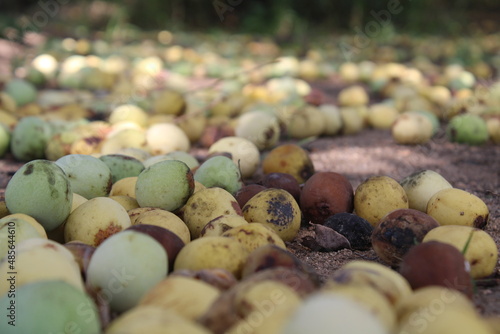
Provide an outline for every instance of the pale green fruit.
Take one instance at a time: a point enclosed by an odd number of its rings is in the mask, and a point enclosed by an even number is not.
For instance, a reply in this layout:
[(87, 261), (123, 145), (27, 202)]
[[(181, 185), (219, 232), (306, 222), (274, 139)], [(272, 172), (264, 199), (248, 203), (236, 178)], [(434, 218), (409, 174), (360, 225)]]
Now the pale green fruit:
[(20, 161), (28, 161), (36, 159), (41, 159), (45, 157), (45, 151), (48, 139), (50, 135), (50, 130), (48, 124), (40, 118), (35, 116), (29, 116), (21, 119), (17, 124), (12, 132), (10, 144), (10, 149), (15, 158)]
[(431, 122), (433, 126), (433, 134), (436, 134), (440, 127), (440, 122), (438, 117), (433, 113), (429, 111), (425, 110), (418, 110), (414, 111), (410, 111), (407, 113), (414, 113), (422, 115), (428, 118)]
[(257, 146), (259, 150), (269, 149), (277, 144), (281, 133), (278, 118), (270, 113), (263, 111), (251, 111), (245, 113), (238, 118), (235, 130), (235, 135), (249, 140)]
[(5, 217), (0, 220), (0, 259), (4, 258), (8, 253), (9, 249), (10, 250), (14, 251), (13, 247), (24, 240), (32, 238), (43, 238), (43, 236), (38, 232), (36, 228), (26, 221), (19, 218), (13, 218)]
[(390, 334), (389, 328), (385, 328), (381, 321), (366, 307), (362, 304), (349, 297), (324, 293), (317, 293), (306, 298), (290, 317), (289, 321), (284, 326), (283, 334), (296, 334), (303, 333), (328, 334), (332, 333), (355, 334), (363, 333), (380, 334)]
[(97, 246), (110, 236), (125, 229), (131, 225), (129, 215), (122, 205), (110, 198), (106, 197), (95, 197), (83, 203), (79, 206), (68, 216), (64, 229), (64, 238), (66, 242), (77, 240), (93, 246)]
[(269, 188), (258, 193), (249, 200), (242, 209), (243, 214), (246, 220), (251, 223), (260, 223), (267, 227), (271, 228), (284, 241), (290, 241), (295, 238), (300, 228), (301, 218), (301, 213), (299, 205), (290, 193), (282, 189)]
[(128, 177), (134, 177), (139, 175), (145, 168), (144, 164), (136, 158), (129, 156), (121, 154), (109, 154), (98, 157), (99, 159), (105, 163), (111, 171), (112, 181), (113, 184), (119, 180)]
[(125, 128), (117, 132), (111, 136), (106, 138), (102, 143), (101, 148), (101, 154), (116, 154), (120, 152), (124, 149), (131, 148), (137, 148), (142, 149), (146, 148), (146, 135), (145, 130), (129, 128)]
[(134, 231), (123, 231), (112, 236), (102, 243), (94, 252), (87, 269), (87, 284), (98, 291), (98, 298), (108, 301), (112, 311), (124, 312), (137, 305), (143, 295), (163, 279), (167, 275), (168, 265), (167, 253), (161, 244), (153, 238), (143, 233)]
[(210, 154), (218, 152), (225, 152), (230, 153), (233, 161), (239, 168), (243, 178), (251, 178), (260, 164), (260, 151), (254, 143), (247, 139), (234, 136), (228, 136), (220, 139), (210, 146), (208, 153)]
[[(13, 259), (9, 259), (9, 254), (0, 263), (0, 275), (6, 278), (8, 272), (12, 272), (12, 265), (14, 266), (16, 274), (16, 286), (18, 287), (38, 281), (57, 280), (64, 281), (72, 285), (82, 291), (84, 291), (84, 284), (81, 275), (80, 269), (72, 253), (62, 245), (54, 241), (40, 238), (31, 238), (23, 241), (16, 245), (16, 252)], [(0, 287), (0, 295), (5, 294), (10, 288), (6, 285), (2, 284)]]
[[(99, 315), (96, 306), (87, 294), (62, 281), (53, 280), (33, 283), (16, 288), (15, 299), (7, 293), (0, 298), (0, 306), (6, 316), (0, 323), (0, 332), (5, 333), (77, 333), (100, 333), (101, 327)], [(9, 310), (12, 300), (15, 300), (15, 313)], [(8, 322), (12, 320), (15, 327)]]
[(7, 126), (2, 123), (0, 123), (0, 158), (2, 158), (5, 154), (9, 148), (10, 144), (11, 133), (10, 132), (7, 127)]
[(218, 187), (227, 190), (229, 193), (234, 194), (242, 187), (241, 175), (238, 167), (231, 159), (224, 156), (216, 156), (211, 158), (210, 158), (201, 164), (194, 174), (194, 180), (198, 181), (208, 188), (213, 187)]
[(154, 155), (166, 154), (175, 151), (189, 151), (190, 147), (190, 143), (189, 139), (183, 130), (176, 125), (171, 123), (158, 123), (150, 126), (146, 131), (146, 136), (147, 146), (150, 152)]
[(184, 221), (188, 227), (191, 234), (191, 238), (195, 239), (199, 237), (201, 232), (205, 225), (213, 219), (222, 215), (228, 215), (232, 214), (241, 216), (241, 210), (235, 198), (227, 191), (221, 188), (215, 187), (213, 188), (206, 188), (198, 191), (191, 196), (182, 209), (182, 215)]
[(135, 188), (135, 197), (141, 207), (155, 207), (170, 211), (176, 210), (183, 206), (193, 193), (194, 189), (194, 182), (193, 175), (186, 164), (177, 160), (165, 160), (152, 165), (141, 172), (138, 176)]
[(53, 230), (65, 221), (71, 211), (72, 203), (72, 191), (70, 182), (67, 176), (61, 168), (53, 162), (45, 160), (34, 160), (23, 165), (14, 175), (8, 184), (5, 193), (5, 199), (7, 207), (11, 213), (23, 213), (33, 217), (48, 231)]
[(409, 203), (409, 208), (418, 210), (423, 212), (427, 212), (427, 204), (430, 198), (437, 192), (443, 189), (452, 188), (452, 185), (442, 176), (438, 173), (432, 170), (421, 170), (406, 177), (399, 182), (405, 191), (407, 195)]
[(71, 189), (76, 193), (88, 199), (96, 197), (103, 197), (108, 195), (112, 185), (112, 177), (110, 169), (104, 162), (97, 158), (89, 155), (77, 154), (70, 154), (60, 158), (55, 162), (66, 174), (71, 184)]
[(29, 103), (34, 102), (37, 96), (37, 91), (34, 85), (29, 82), (22, 79), (12, 79), (5, 85), (4, 90), (7, 94), (13, 98), (18, 106), (22, 106)]
[(446, 129), (446, 133), (450, 141), (472, 145), (481, 145), (488, 141), (489, 135), (487, 125), (485, 120), (479, 116), (470, 114), (464, 114), (462, 115), (458, 115), (453, 117), (448, 124)]

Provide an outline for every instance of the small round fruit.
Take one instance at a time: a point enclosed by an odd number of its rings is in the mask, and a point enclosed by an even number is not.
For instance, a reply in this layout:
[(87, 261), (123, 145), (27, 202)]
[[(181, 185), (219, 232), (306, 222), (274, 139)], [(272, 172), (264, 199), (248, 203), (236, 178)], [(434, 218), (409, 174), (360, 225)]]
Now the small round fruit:
[(46, 121), (39, 117), (35, 116), (27, 116), (18, 121), (11, 133), (10, 144), (10, 150), (16, 160), (21, 161), (28, 161), (45, 158), (45, 151), (50, 133), (49, 127)]
[(175, 151), (189, 151), (190, 147), (190, 141), (186, 134), (177, 125), (170, 123), (158, 123), (150, 126), (146, 131), (146, 141), (149, 151), (154, 155), (166, 154)]
[(444, 189), (452, 188), (452, 185), (442, 176), (438, 173), (432, 170), (421, 170), (409, 175), (401, 180), (400, 183), (407, 195), (410, 209), (415, 209), (423, 212), (427, 212), (427, 204), (430, 198), (437, 192)]
[(396, 180), (388, 176), (373, 176), (364, 181), (356, 188), (354, 196), (354, 210), (357, 215), (365, 219), (374, 226), (378, 225), (380, 219), (390, 212), (397, 209), (404, 209), (408, 208), (408, 199), (404, 190)]
[(260, 162), (260, 152), (256, 145), (251, 141), (247, 139), (233, 136), (229, 136), (220, 139), (209, 147), (208, 153), (210, 154), (218, 152), (226, 152), (230, 153), (233, 161), (239, 168), (241, 172), (241, 176), (244, 178), (251, 178), (259, 166)]
[(471, 114), (461, 114), (453, 117), (449, 122), (446, 128), (446, 134), (450, 141), (472, 145), (481, 145), (488, 141), (489, 137), (489, 134), (486, 122), (484, 119), (477, 115)]
[[(33, 238), (43, 238), (39, 231), (28, 222), (22, 219), (13, 217), (6, 217), (0, 219), (0, 259), (4, 258), (9, 252), (10, 245), (13, 243), (8, 240), (13, 240), (12, 237), (14, 236), (16, 244), (28, 239)], [(47, 238), (46, 233), (44, 238)]]
[(389, 265), (394, 266), (398, 265), (401, 261), (404, 255), (416, 244), (421, 243), (426, 234), (432, 229), (438, 227), (439, 223), (432, 217), (420, 211), (412, 209), (398, 209), (389, 213), (381, 219), (378, 225), (374, 228), (371, 238), (373, 248), (378, 257), (384, 262)]
[(188, 227), (191, 235), (191, 239), (195, 239), (199, 237), (201, 231), (208, 222), (221, 215), (228, 215), (232, 214), (237, 215), (242, 215), (241, 209), (236, 200), (230, 193), (223, 189), (215, 187), (203, 189), (193, 194), (182, 209), (183, 220)]
[(241, 226), (235, 227), (223, 233), (222, 236), (225, 237), (233, 238), (241, 243), (247, 250), (250, 253), (259, 247), (264, 245), (271, 244), (276, 245), (286, 250), (286, 246), (282, 239), (271, 229), (259, 223), (252, 223), (250, 224), (245, 224)]
[(392, 135), (396, 143), (413, 145), (426, 143), (430, 140), (433, 134), (433, 123), (425, 116), (420, 114), (407, 112), (402, 114), (396, 119), (391, 128)]
[(113, 185), (119, 180), (128, 177), (135, 177), (139, 175), (145, 168), (143, 163), (137, 159), (133, 157), (127, 155), (119, 154), (109, 154), (100, 156), (99, 159), (101, 160), (107, 165), (111, 172)]
[(315, 173), (314, 166), (308, 152), (296, 144), (283, 144), (271, 150), (265, 157), (262, 162), (262, 167), (264, 174), (267, 174), (275, 172), (287, 173), (295, 177), (299, 183), (303, 183)]
[[(61, 281), (52, 280), (37, 282), (17, 287), (16, 291), (15, 306), (15, 311), (12, 317), (5, 311), (7, 318), (0, 322), (0, 332), (5, 333), (62, 333), (78, 329), (82, 333), (98, 333), (102, 330), (98, 312), (94, 303), (88, 295), (82, 291), (65, 282)], [(13, 300), (8, 294), (4, 294), (0, 299), (0, 306), (3, 310), (9, 310)]]
[(123, 312), (130, 309), (138, 304), (143, 295), (159, 282), (168, 274), (167, 254), (160, 243), (148, 235), (132, 230), (127, 230), (116, 234), (104, 241), (95, 251), (92, 257), (87, 270), (87, 284), (98, 291), (98, 297), (108, 301), (111, 309), (117, 312)]
[(243, 215), (248, 222), (253, 222), (260, 223), (271, 228), (285, 241), (290, 241), (295, 238), (300, 228), (301, 218), (301, 212), (299, 206), (291, 194), (284, 190), (271, 188), (261, 191), (249, 200), (242, 209)]
[(21, 79), (12, 79), (6, 83), (4, 88), (4, 92), (8, 94), (16, 103), (16, 105), (20, 107), (29, 103), (34, 102), (37, 96), (37, 90), (35, 86), (29, 82), (25, 80)]
[(257, 184), (249, 184), (244, 186), (234, 194), (234, 196), (238, 203), (241, 208), (255, 195), (259, 192), (268, 188), (264, 186)]
[(430, 198), (427, 205), (427, 213), (438, 221), (440, 225), (460, 225), (481, 228), (485, 227), (489, 218), (489, 210), (486, 204), (478, 197), (466, 191), (455, 188), (448, 188), (439, 191)]
[(135, 189), (135, 196), (141, 208), (147, 206), (161, 208), (168, 211), (173, 211), (178, 209), (184, 205), (188, 199), (193, 194), (194, 188), (194, 182), (193, 175), (188, 166), (183, 162), (176, 160), (167, 160), (152, 165), (141, 172), (137, 178)]
[(229, 193), (234, 194), (242, 187), (241, 176), (239, 168), (230, 158), (223, 156), (214, 156), (203, 162), (196, 170), (194, 174), (194, 179), (208, 188), (213, 187), (218, 187), (227, 190)]
[(403, 277), (405, 277), (414, 290), (428, 286), (442, 286), (460, 291), (470, 298), (473, 296), (473, 286), (471, 277), (469, 271), (469, 266), (461, 252), (455, 247), (446, 243), (435, 241), (429, 241), (417, 245), (413, 247), (406, 253), (402, 259), (399, 271)]
[(440, 226), (428, 232), (424, 238), (423, 242), (434, 240), (444, 242), (455, 246), (458, 250), (464, 254), (466, 260), (470, 263), (471, 269), (471, 276), (475, 279), (486, 277), (492, 274), (495, 270), (498, 258), (498, 249), (494, 240), (488, 233), (480, 229), (467, 226), (451, 225)]
[(245, 138), (250, 141), (260, 150), (268, 149), (276, 145), (280, 136), (279, 120), (273, 115), (264, 111), (250, 111), (245, 113), (238, 118), (236, 126), (234, 130), (237, 137)]
[(63, 223), (70, 213), (72, 204), (72, 193), (70, 181), (62, 169), (56, 163), (45, 160), (34, 160), (23, 165), (14, 175), (10, 180), (6, 188), (5, 195), (6, 205), (10, 213), (23, 213), (33, 217), (48, 231), (53, 230)]
[(323, 224), (327, 218), (337, 213), (345, 212), (349, 213), (353, 211), (353, 205), (354, 191), (352, 185), (345, 176), (334, 172), (317, 172), (305, 182), (301, 192), (300, 203), (300, 207), (306, 219), (310, 220), (313, 224)]
[(82, 204), (69, 215), (64, 227), (64, 238), (66, 242), (77, 240), (93, 246), (97, 246), (110, 236), (130, 226), (131, 225), (129, 216), (126, 210), (118, 202), (106, 197), (96, 197)]
[(162, 209), (156, 208), (151, 208), (151, 210), (148, 210), (140, 214), (133, 220), (132, 225), (140, 225), (142, 224), (159, 226), (171, 231), (179, 237), (185, 244), (189, 243), (191, 239), (189, 230), (185, 223), (178, 216), (171, 212)]
[(135, 189), (138, 177), (136, 176), (134, 177), (127, 177), (119, 180), (115, 183), (112, 186), (110, 191), (109, 196), (127, 196), (131, 197), (135, 199), (136, 197), (135, 193)]
[(88, 199), (96, 197), (103, 197), (109, 194), (112, 184), (112, 176), (111, 171), (108, 166), (104, 162), (97, 158), (89, 155), (77, 154), (70, 154), (60, 158), (55, 162), (66, 174), (71, 184), (72, 191)]
[(137, 106), (132, 104), (124, 104), (117, 107), (113, 110), (109, 116), (109, 124), (116, 124), (122, 122), (132, 122), (142, 127), (146, 127), (148, 122), (148, 114), (144, 110)]
[(181, 249), (174, 264), (174, 270), (188, 269), (195, 270), (217, 268), (225, 269), (232, 273), (236, 278), (240, 278), (243, 266), (248, 256), (248, 251), (241, 243), (234, 239), (222, 237), (203, 237), (192, 241)]
[(289, 192), (299, 204), (300, 203), (301, 189), (300, 185), (296, 179), (292, 175), (285, 173), (270, 173), (265, 175), (261, 182), (265, 188), (276, 188), (285, 190)]

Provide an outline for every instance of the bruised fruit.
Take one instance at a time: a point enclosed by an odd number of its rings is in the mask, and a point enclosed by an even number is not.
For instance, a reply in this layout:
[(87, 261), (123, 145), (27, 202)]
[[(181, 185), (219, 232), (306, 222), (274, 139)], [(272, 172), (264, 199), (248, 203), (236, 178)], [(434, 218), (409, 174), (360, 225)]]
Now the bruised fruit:
[(73, 241), (62, 245), (69, 250), (73, 255), (80, 269), (81, 274), (84, 280), (86, 279), (86, 274), (88, 265), (93, 254), (95, 250), (95, 247), (86, 244), (78, 241)]
[(271, 188), (261, 191), (249, 200), (242, 209), (243, 215), (248, 222), (260, 223), (272, 229), (285, 241), (289, 241), (293, 240), (299, 231), (301, 220), (301, 212), (299, 206), (291, 194), (284, 190)]
[(70, 213), (72, 202), (72, 191), (70, 182), (67, 176), (61, 168), (53, 162), (45, 160), (34, 160), (23, 165), (12, 177), (7, 185), (5, 193), (5, 202), (10, 213), (23, 213), (33, 217), (48, 231), (53, 230), (63, 223)]
[(71, 154), (59, 158), (55, 163), (62, 168), (70, 182), (72, 191), (88, 199), (96, 197), (103, 197), (109, 194), (112, 184), (112, 178), (111, 171), (105, 163), (99, 159), (89, 155), (77, 154)]
[(231, 159), (224, 156), (214, 156), (203, 162), (196, 170), (194, 174), (194, 179), (208, 188), (213, 187), (218, 187), (226, 190), (232, 194), (236, 193), (242, 186), (240, 170), (236, 164)]
[(401, 180), (400, 183), (407, 195), (410, 209), (415, 209), (426, 213), (428, 200), (437, 192), (443, 189), (447, 189), (452, 188), (452, 185), (442, 176), (438, 173), (432, 170), (421, 170), (409, 175)]
[(263, 190), (268, 189), (265, 186), (257, 184), (249, 184), (244, 186), (234, 194), (234, 196), (240, 206), (241, 207), (242, 207), (255, 195), (259, 192)]
[[(98, 333), (102, 330), (98, 312), (94, 303), (88, 295), (82, 291), (65, 282), (61, 281), (52, 280), (48, 281), (36, 282), (22, 286), (17, 286), (14, 312), (10, 311), (5, 311), (7, 318), (0, 322), (0, 332), (5, 333), (61, 333), (68, 332), (69, 328), (77, 329), (83, 333)], [(8, 310), (12, 305), (13, 300), (8, 294), (4, 294), (0, 299), (0, 305), (3, 310)]]
[(271, 150), (264, 158), (262, 162), (262, 167), (264, 174), (267, 174), (275, 172), (286, 173), (292, 175), (300, 183), (304, 182), (315, 173), (314, 166), (308, 152), (296, 144), (282, 144)]
[(222, 215), (215, 218), (209, 221), (203, 228), (200, 233), (200, 236), (220, 236), (230, 229), (244, 225), (248, 225), (248, 222), (241, 216), (232, 214), (234, 215)]
[(235, 198), (227, 191), (221, 188), (216, 187), (203, 189), (193, 194), (182, 209), (183, 220), (189, 229), (192, 239), (198, 238), (204, 226), (213, 219), (221, 215), (242, 215), (242, 211)]
[(357, 215), (367, 220), (373, 226), (377, 226), (381, 218), (391, 211), (398, 209), (404, 209), (408, 208), (408, 198), (402, 186), (394, 179), (388, 176), (374, 176), (365, 180), (356, 188), (354, 196), (354, 208)]
[(276, 245), (286, 250), (286, 246), (282, 239), (271, 229), (259, 223), (252, 223), (250, 224), (246, 224), (232, 228), (222, 234), (221, 236), (226, 237), (233, 238), (242, 244), (246, 248), (249, 253), (259, 247), (264, 245), (271, 244)]
[(240, 278), (243, 266), (248, 256), (248, 251), (241, 243), (234, 239), (222, 237), (205, 237), (194, 240), (184, 246), (179, 253), (174, 264), (174, 270), (187, 269), (195, 270), (217, 268), (225, 269), (232, 273), (236, 278)]
[(302, 189), (300, 201), (300, 207), (306, 219), (316, 224), (323, 224), (327, 218), (337, 213), (344, 212), (353, 212), (353, 202), (354, 194), (353, 187), (345, 176), (334, 172), (315, 172), (305, 183)]
[(97, 246), (110, 236), (130, 226), (131, 225), (129, 216), (126, 211), (118, 202), (106, 197), (97, 197), (87, 201), (74, 210), (69, 216), (65, 224), (64, 233), (64, 238), (66, 242), (77, 240), (93, 246)]
[(473, 227), (454, 225), (440, 226), (428, 232), (423, 240), (424, 243), (432, 240), (439, 241), (453, 245), (464, 254), (466, 260), (470, 263), (471, 269), (470, 268), (471, 276), (475, 279), (486, 277), (494, 273), (498, 258), (498, 249), (494, 240), (487, 232)]
[(107, 239), (96, 249), (87, 269), (87, 284), (98, 292), (98, 297), (108, 301), (112, 311), (120, 313), (130, 309), (138, 304), (143, 295), (159, 282), (168, 274), (167, 254), (161, 244), (153, 238), (146, 234), (131, 230), (127, 230), (116, 234)]
[(371, 238), (373, 248), (378, 257), (384, 262), (389, 265), (394, 266), (398, 265), (401, 261), (404, 255), (416, 244), (421, 243), (426, 234), (432, 229), (438, 227), (439, 223), (432, 217), (420, 211), (412, 209), (398, 209), (389, 213), (381, 219), (379, 223), (374, 229)]
[(469, 226), (479, 228), (484, 228), (488, 222), (489, 216), (489, 210), (486, 204), (478, 197), (464, 190), (453, 188), (448, 188), (439, 191), (430, 198), (427, 205), (427, 213), (438, 221), (440, 225), (458, 225)]
[(188, 166), (183, 162), (176, 160), (167, 160), (156, 163), (145, 169), (138, 175), (135, 187), (135, 197), (141, 207), (147, 206), (160, 208), (165, 210), (172, 211), (176, 210), (183, 206), (194, 191), (194, 182), (193, 175)]
[(473, 296), (473, 288), (471, 276), (469, 272), (469, 266), (466, 260), (460, 251), (454, 246), (438, 241), (429, 241), (413, 247), (403, 256), (399, 270), (402, 276), (406, 278), (414, 290), (428, 286), (442, 286), (460, 291), (470, 298)]
[[(191, 239), (189, 230), (185, 223), (178, 216), (171, 212), (162, 209), (156, 208), (149, 208), (131, 220), (132, 225), (152, 225), (162, 227), (172, 232), (178, 236), (186, 245)], [(132, 212), (128, 212), (130, 217), (131, 213)]]
[(373, 227), (368, 221), (352, 213), (343, 212), (335, 214), (329, 217), (324, 221), (323, 225), (332, 229), (344, 236), (349, 241), (351, 248), (359, 250), (367, 250), (372, 247), (371, 238)]
[(238, 118), (236, 126), (234, 130), (236, 136), (249, 140), (260, 150), (272, 148), (278, 141), (281, 133), (278, 119), (270, 113), (263, 111), (250, 111), (245, 113)]

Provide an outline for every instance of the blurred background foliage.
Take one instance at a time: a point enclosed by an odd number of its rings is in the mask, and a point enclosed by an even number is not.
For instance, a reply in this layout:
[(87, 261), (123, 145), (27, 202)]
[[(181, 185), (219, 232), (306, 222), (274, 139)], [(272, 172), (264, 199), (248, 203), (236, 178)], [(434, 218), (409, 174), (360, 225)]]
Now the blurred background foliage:
[[(402, 10), (397, 14), (391, 16), (387, 29), (392, 29), (401, 33), (454, 35), (497, 32), (499, 27), (500, 1), (496, 0), (357, 0), (317, 0), (313, 1), (291, 0), (116, 0), (0, 0), (0, 28), (12, 27), (21, 29), (30, 22), (38, 27), (43, 25), (51, 33), (83, 35), (96, 31), (101, 31), (107, 34), (114, 34), (125, 29), (137, 29), (142, 31), (167, 29), (173, 30), (212, 32), (227, 31), (231, 32), (275, 35), (280, 40), (285, 42), (293, 39), (304, 38), (319, 33), (350, 33), (357, 27), (361, 29), (369, 22), (374, 20), (373, 12), (385, 11), (390, 4), (401, 6)], [(50, 19), (50, 27), (45, 24), (41, 13), (45, 12)]]

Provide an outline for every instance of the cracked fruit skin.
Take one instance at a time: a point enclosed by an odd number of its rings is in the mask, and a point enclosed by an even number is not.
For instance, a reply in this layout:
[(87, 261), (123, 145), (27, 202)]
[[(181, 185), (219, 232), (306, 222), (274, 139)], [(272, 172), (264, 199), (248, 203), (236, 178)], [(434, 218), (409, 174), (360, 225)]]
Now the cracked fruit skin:
[(85, 202), (75, 209), (69, 216), (66, 222), (64, 232), (64, 238), (66, 242), (77, 240), (92, 246), (97, 246), (110, 236), (132, 225), (127, 211), (119, 203), (108, 197), (96, 197)]
[(9, 212), (26, 214), (34, 218), (48, 231), (53, 230), (65, 221), (70, 213), (73, 199), (71, 185), (66, 175), (62, 169), (53, 162), (46, 160), (34, 160), (23, 165), (14, 175), (7, 185), (5, 193), (5, 201)]
[[(71, 332), (76, 329), (81, 333), (100, 333), (101, 327), (98, 313), (94, 303), (87, 294), (77, 289), (71, 285), (62, 281), (52, 280), (32, 283), (17, 288), (16, 295), (16, 312), (15, 327), (11, 326), (5, 318), (0, 323), (0, 333), (65, 333), (72, 328)], [(12, 300), (7, 293), (0, 298), (0, 303), (2, 310), (7, 310)]]
[(300, 229), (301, 217), (301, 212), (298, 204), (290, 193), (281, 189), (272, 188), (261, 191), (249, 200), (245, 205), (242, 210), (244, 218), (251, 223), (260, 223), (272, 229), (285, 241), (290, 241), (294, 239)]
[(182, 207), (192, 195), (194, 191), (194, 181), (193, 174), (185, 163), (177, 160), (165, 160), (154, 164), (145, 169), (138, 175), (135, 187), (135, 196), (138, 202), (141, 207), (154, 207), (163, 209), (169, 211), (174, 211)]

